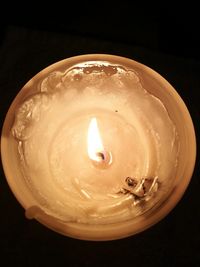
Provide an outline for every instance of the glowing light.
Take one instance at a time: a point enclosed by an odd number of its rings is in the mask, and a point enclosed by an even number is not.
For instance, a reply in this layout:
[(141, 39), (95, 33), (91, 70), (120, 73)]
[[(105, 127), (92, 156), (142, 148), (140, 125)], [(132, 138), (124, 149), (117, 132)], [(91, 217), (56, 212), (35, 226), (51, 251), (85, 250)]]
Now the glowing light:
[(89, 125), (88, 132), (87, 142), (88, 148), (88, 155), (92, 161), (101, 162), (105, 160), (104, 149), (101, 138), (96, 118), (92, 118)]

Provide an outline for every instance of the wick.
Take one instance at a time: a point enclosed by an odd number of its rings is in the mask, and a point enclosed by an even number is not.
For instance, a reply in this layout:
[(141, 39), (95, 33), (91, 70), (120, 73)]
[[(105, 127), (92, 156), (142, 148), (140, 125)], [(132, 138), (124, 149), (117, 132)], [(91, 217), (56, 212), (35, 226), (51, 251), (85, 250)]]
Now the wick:
[(100, 158), (102, 158), (100, 159), (104, 161), (105, 160), (105, 156), (103, 152), (97, 152), (96, 155)]
[(104, 151), (102, 152), (96, 152), (96, 159), (94, 160), (92, 160), (93, 165), (96, 167), (103, 169), (108, 168), (112, 163), (112, 154), (110, 152)]

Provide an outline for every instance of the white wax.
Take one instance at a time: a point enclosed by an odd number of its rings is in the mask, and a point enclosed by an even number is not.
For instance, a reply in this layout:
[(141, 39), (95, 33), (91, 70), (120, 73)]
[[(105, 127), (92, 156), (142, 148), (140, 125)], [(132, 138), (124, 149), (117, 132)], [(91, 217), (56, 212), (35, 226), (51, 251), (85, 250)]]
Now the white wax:
[[(168, 114), (167, 110), (159, 99), (149, 93), (147, 88), (143, 88), (141, 78), (134, 70), (127, 70), (123, 67), (109, 64), (108, 62), (87, 62), (75, 66), (68, 70), (54, 72), (36, 85), (37, 92), (24, 101), (16, 112), (16, 116), (12, 131), (13, 136), (18, 144), (18, 153), (24, 178), (39, 206), (48, 214), (65, 221), (92, 223), (103, 223), (118, 222), (129, 219), (142, 214), (164, 199), (172, 187), (176, 169), (178, 154), (178, 138), (175, 127)], [(89, 125), (92, 118), (96, 118), (104, 147), (112, 154), (112, 164), (107, 168), (97, 168), (88, 157), (87, 148), (87, 137)], [(126, 182), (126, 177), (132, 177), (138, 184), (144, 179), (155, 181), (154, 188), (145, 194), (139, 189), (133, 194)]]

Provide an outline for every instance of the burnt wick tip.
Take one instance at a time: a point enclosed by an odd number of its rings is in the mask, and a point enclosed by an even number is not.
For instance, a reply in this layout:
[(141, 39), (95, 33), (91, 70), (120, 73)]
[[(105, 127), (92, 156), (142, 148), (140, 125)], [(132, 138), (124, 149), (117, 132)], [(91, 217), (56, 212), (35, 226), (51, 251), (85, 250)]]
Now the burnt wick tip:
[(100, 152), (97, 152), (96, 155), (103, 160), (105, 160), (105, 156), (104, 153)]

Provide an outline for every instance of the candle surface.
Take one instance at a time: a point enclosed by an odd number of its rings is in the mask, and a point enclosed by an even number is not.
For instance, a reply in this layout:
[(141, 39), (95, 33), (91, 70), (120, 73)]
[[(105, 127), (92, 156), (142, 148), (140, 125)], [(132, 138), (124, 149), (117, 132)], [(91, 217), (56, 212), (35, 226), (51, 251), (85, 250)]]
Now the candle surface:
[(34, 83), (34, 92), (24, 99), (17, 109), (12, 129), (12, 136), (17, 144), (18, 158), (24, 180), (39, 206), (43, 209), (45, 213), (65, 222), (72, 222), (98, 224), (116, 223), (135, 218), (163, 202), (171, 192), (175, 178), (179, 153), (179, 138), (174, 124), (166, 108), (159, 98), (151, 94), (145, 86), (142, 78), (135, 70), (105, 61), (86, 61), (67, 68), (51, 72), (48, 76)]

